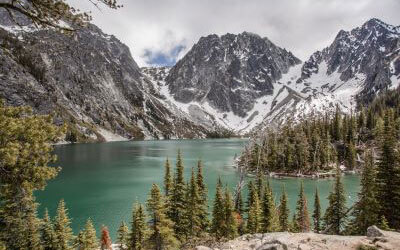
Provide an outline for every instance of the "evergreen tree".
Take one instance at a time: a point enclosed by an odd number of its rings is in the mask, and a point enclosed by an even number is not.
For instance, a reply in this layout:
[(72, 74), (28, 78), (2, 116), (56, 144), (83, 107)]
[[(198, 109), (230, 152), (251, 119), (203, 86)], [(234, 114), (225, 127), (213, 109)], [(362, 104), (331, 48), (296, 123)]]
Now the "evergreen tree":
[(43, 116), (33, 115), (31, 109), (26, 107), (5, 107), (0, 99), (0, 167), (1, 171), (0, 178), (0, 241), (2, 241), (7, 249), (26, 249), (31, 247), (40, 237), (39, 231), (40, 225), (37, 215), (37, 206), (33, 192), (45, 188), (48, 180), (54, 178), (60, 169), (48, 166), (53, 160), (51, 143), (61, 136), (62, 131), (55, 126), (50, 116)]
[(55, 249), (55, 238), (54, 227), (49, 215), (48, 212), (47, 208), (46, 208), (42, 222), (41, 229), (41, 240), (44, 250), (50, 250)]
[(289, 230), (288, 231), (295, 233), (299, 233), (300, 231), (300, 227), (298, 223), (298, 219), (296, 215), (296, 213), (294, 213), (292, 219), (292, 220), (289, 226)]
[(256, 233), (260, 233), (262, 230), (262, 210), (260, 202), (257, 193), (252, 193), (253, 197), (252, 199), (253, 201), (248, 213), (247, 224), (247, 232), (252, 234)]
[(28, 213), (26, 221), (27, 227), (27, 249), (29, 249), (42, 250), (43, 248), (41, 244), (40, 225), (40, 220), (37, 218), (36, 213), (32, 212)]
[(203, 165), (201, 160), (199, 160), (197, 166), (197, 174), (196, 179), (200, 198), (199, 205), (199, 215), (201, 223), (201, 227), (202, 231), (206, 231), (208, 229), (210, 222), (209, 223), (208, 204), (208, 193), (206, 185), (204, 181), (203, 172)]
[(84, 232), (83, 230), (84, 236), (84, 238), (83, 245), (81, 249), (84, 250), (90, 250), (97, 249), (99, 248), (99, 244), (98, 240), (96, 236), (96, 231), (90, 218), (89, 218), (86, 223)]
[(255, 186), (253, 181), (249, 181), (248, 186), (248, 198), (246, 206), (247, 204), (247, 212), (249, 211), (252, 206), (252, 205), (254, 201), (254, 196), (255, 198), (254, 194), (258, 195), (257, 189), (256, 186)]
[(313, 216), (314, 232), (319, 233), (321, 230), (321, 222), (322, 214), (319, 195), (318, 189), (315, 190), (314, 207)]
[(242, 193), (240, 190), (237, 195), (237, 197), (235, 205), (235, 211), (242, 217), (244, 213), (245, 209), (244, 211), (244, 206), (243, 202)]
[(325, 232), (329, 234), (341, 234), (342, 229), (345, 225), (347, 217), (346, 210), (347, 210), (346, 205), (346, 201), (344, 188), (341, 179), (341, 173), (339, 168), (337, 168), (337, 171), (334, 185), (332, 190), (328, 197), (329, 203), (328, 207), (326, 210), (324, 218)]
[(73, 241), (73, 235), (72, 230), (70, 226), (70, 220), (68, 216), (67, 209), (65, 208), (65, 204), (63, 200), (62, 199), (59, 203), (57, 210), (57, 214), (55, 218), (54, 224), (55, 240), (55, 248), (59, 250), (67, 250), (72, 249), (71, 245)]
[(338, 106), (337, 105), (336, 110), (333, 123), (333, 130), (332, 132), (333, 138), (335, 141), (339, 141), (342, 138), (341, 133), (341, 119), (340, 110)]
[(302, 232), (306, 232), (310, 231), (310, 221), (308, 211), (307, 200), (305, 196), (303, 182), (301, 182), (300, 189), (299, 197), (297, 202), (296, 211), (296, 215), (297, 223), (299, 227), (299, 231)]
[(280, 230), (283, 231), (289, 231), (289, 215), (290, 213), (287, 202), (288, 202), (287, 197), (287, 195), (284, 186), (282, 188), (282, 193), (280, 201), (279, 210), (279, 218)]
[(118, 246), (120, 250), (127, 250), (129, 245), (130, 240), (129, 233), (129, 229), (125, 223), (126, 222), (122, 221), (118, 230), (118, 236), (117, 240)]
[(224, 211), (225, 203), (223, 194), (222, 187), (221, 179), (219, 177), (216, 188), (216, 192), (214, 202), (212, 216), (212, 220), (211, 231), (215, 236), (218, 239), (222, 238), (224, 234), (224, 230), (225, 220), (224, 222), (225, 216)]
[(112, 250), (112, 242), (110, 237), (108, 228), (105, 226), (103, 226), (102, 229), (101, 238), (100, 243), (101, 241), (101, 250)]
[(272, 191), (269, 186), (270, 185), (266, 185), (264, 190), (262, 202), (262, 231), (263, 233), (279, 231), (279, 221), (274, 200), (272, 196)]
[(261, 169), (262, 168), (259, 168), (257, 173), (256, 184), (256, 190), (258, 197), (259, 201), (261, 201), (262, 197), (262, 195), (264, 187), (264, 183), (262, 174)]
[(75, 248), (79, 250), (80, 250), (84, 249), (85, 239), (85, 235), (84, 230), (81, 230), (78, 234), (78, 235), (74, 240), (74, 247), (71, 249)]
[(164, 184), (164, 188), (165, 196), (168, 197), (172, 194), (173, 186), (173, 179), (171, 175), (171, 169), (169, 160), (167, 157), (165, 164), (165, 169)]
[(190, 182), (187, 186), (186, 199), (186, 208), (184, 214), (186, 238), (187, 237), (199, 236), (201, 232), (202, 224), (201, 218), (200, 216), (202, 197), (200, 197), (196, 179), (195, 177), (194, 170), (192, 169)]
[(152, 249), (159, 250), (177, 249), (179, 241), (175, 238), (173, 229), (174, 223), (166, 216), (166, 208), (164, 199), (159, 188), (156, 184), (153, 184), (150, 195), (147, 201), (147, 207), (149, 214), (151, 218), (150, 223), (150, 235), (148, 239), (150, 248)]
[(352, 219), (348, 227), (348, 231), (352, 234), (363, 235), (367, 232), (367, 228), (370, 226), (379, 224), (379, 205), (376, 198), (376, 175), (373, 156), (371, 152), (368, 152), (365, 157), (365, 163), (361, 178), (361, 190), (358, 196), (358, 200), (354, 206), (352, 214)]
[(352, 170), (353, 169), (356, 167), (356, 151), (354, 145), (352, 141), (350, 141), (347, 146), (346, 149), (346, 166), (347, 168)]
[(384, 127), (384, 133), (381, 151), (380, 161), (378, 162), (378, 166), (376, 179), (377, 187), (377, 200), (380, 205), (380, 214), (386, 218), (390, 227), (394, 229), (400, 229), (400, 208), (400, 163), (399, 154), (396, 150), (396, 135), (393, 126), (393, 114), (390, 110), (385, 114)]
[(146, 218), (143, 206), (140, 204), (136, 204), (133, 206), (132, 215), (131, 229), (130, 240), (130, 249), (133, 250), (140, 250), (144, 249), (144, 246), (147, 235), (148, 229), (147, 230)]
[(237, 236), (238, 232), (238, 225), (235, 214), (234, 210), (234, 206), (232, 198), (230, 193), (227, 188), (225, 191), (224, 207), (224, 211), (225, 219), (224, 217), (225, 222), (224, 235), (225, 238), (232, 239)]
[(383, 230), (389, 231), (390, 229), (390, 228), (386, 219), (385, 216), (382, 215), (380, 219), (379, 228)]
[(185, 224), (184, 215), (186, 207), (185, 201), (186, 189), (184, 178), (184, 167), (182, 157), (180, 149), (178, 152), (176, 166), (176, 171), (174, 179), (174, 184), (173, 191), (171, 199), (171, 205), (170, 209), (169, 216), (173, 223), (176, 236), (181, 240), (185, 233)]

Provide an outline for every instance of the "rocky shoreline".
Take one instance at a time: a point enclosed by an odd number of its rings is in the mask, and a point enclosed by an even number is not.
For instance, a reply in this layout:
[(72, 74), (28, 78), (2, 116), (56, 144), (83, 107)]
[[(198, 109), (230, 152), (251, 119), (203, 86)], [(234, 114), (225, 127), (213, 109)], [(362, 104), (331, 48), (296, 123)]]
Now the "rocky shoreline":
[(197, 246), (195, 250), (325, 250), (336, 249), (345, 250), (349, 249), (364, 250), (382, 249), (391, 250), (400, 249), (400, 233), (398, 232), (384, 231), (374, 226), (368, 228), (367, 236), (351, 236), (329, 235), (313, 233), (295, 233), (283, 232), (260, 234), (244, 235), (231, 241), (224, 243), (217, 247), (212, 248), (204, 246)]

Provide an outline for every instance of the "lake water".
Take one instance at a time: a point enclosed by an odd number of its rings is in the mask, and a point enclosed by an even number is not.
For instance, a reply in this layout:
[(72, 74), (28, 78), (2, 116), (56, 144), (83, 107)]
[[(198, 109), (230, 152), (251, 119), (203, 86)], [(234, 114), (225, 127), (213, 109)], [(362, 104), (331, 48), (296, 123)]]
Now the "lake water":
[[(175, 164), (175, 159), (178, 149), (182, 150), (185, 169), (185, 176), (189, 179), (191, 167), (196, 167), (197, 159), (202, 159), (204, 166), (204, 176), (209, 189), (209, 197), (214, 197), (216, 183), (218, 176), (232, 189), (235, 185), (238, 177), (232, 165), (235, 155), (239, 155), (247, 141), (243, 139), (216, 139), (212, 140), (177, 140), (155, 141), (140, 141), (66, 145), (56, 146), (55, 152), (58, 156), (57, 165), (63, 168), (57, 178), (51, 181), (44, 191), (36, 192), (37, 198), (40, 203), (39, 212), (42, 216), (45, 207), (49, 208), (50, 215), (54, 217), (59, 199), (64, 199), (72, 219), (72, 226), (75, 233), (82, 228), (89, 217), (93, 220), (98, 232), (103, 224), (109, 227), (112, 238), (116, 240), (116, 232), (121, 220), (130, 223), (132, 205), (136, 200), (143, 203), (153, 182), (161, 186), (164, 173), (164, 164), (166, 157), (170, 158), (172, 164)], [(312, 208), (315, 188), (319, 188), (322, 206), (326, 208), (327, 202), (326, 198), (331, 189), (333, 180), (318, 180), (304, 179), (305, 191), (308, 199), (310, 212)], [(272, 179), (270, 182), (277, 200), (279, 199), (282, 184), (284, 184), (288, 193), (291, 212), (295, 207), (301, 179)], [(359, 177), (352, 175), (343, 177), (349, 204), (353, 203), (359, 190)]]

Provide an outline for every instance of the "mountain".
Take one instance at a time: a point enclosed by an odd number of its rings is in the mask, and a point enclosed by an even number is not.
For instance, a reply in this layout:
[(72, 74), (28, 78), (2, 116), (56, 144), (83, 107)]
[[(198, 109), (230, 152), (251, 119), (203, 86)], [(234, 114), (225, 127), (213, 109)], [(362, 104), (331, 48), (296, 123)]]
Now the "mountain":
[(159, 93), (143, 75), (140, 69), (132, 57), (128, 48), (116, 38), (105, 34), (97, 26), (90, 24), (71, 35), (65, 35), (51, 29), (37, 29), (25, 21), (24, 26), (20, 28), (10, 21), (6, 12), (0, 12), (0, 86), (0, 98), (5, 100), (8, 105), (30, 105), (35, 112), (42, 114), (54, 114), (57, 124), (66, 123), (68, 128), (66, 140), (75, 141), (105, 141), (131, 139), (194, 138), (202, 138), (207, 136), (210, 131), (173, 111), (165, 106)]
[(16, 26), (4, 11), (0, 14), (0, 98), (10, 105), (30, 105), (36, 113), (53, 114), (57, 124), (66, 123), (68, 129), (66, 141), (104, 141), (130, 139), (196, 138), (228, 136), (232, 133), (243, 134), (254, 132), (292, 120), (306, 119), (310, 115), (335, 109), (337, 105), (346, 113), (371, 100), (383, 90), (397, 87), (400, 82), (400, 27), (387, 24), (377, 19), (371, 19), (361, 26), (349, 31), (340, 31), (330, 46), (314, 53), (303, 63), (290, 52), (277, 46), (267, 38), (248, 32), (239, 34), (213, 35), (202, 37), (174, 67), (139, 68), (126, 46), (113, 36), (106, 35), (95, 25), (90, 24), (71, 35), (65, 35), (50, 29), (37, 29), (23, 19), (18, 20), (24, 27)]
[(377, 19), (371, 19), (361, 26), (350, 31), (340, 31), (331, 45), (323, 50), (313, 53), (307, 61), (302, 63), (291, 53), (275, 45), (267, 39), (254, 34), (245, 32), (237, 35), (227, 34), (223, 36), (212, 35), (201, 38), (185, 56), (172, 68), (145, 69), (146, 74), (171, 102), (199, 123), (206, 126), (211, 126), (216, 124), (239, 133), (246, 133), (291, 120), (306, 119), (310, 114), (323, 113), (335, 109), (337, 105), (346, 113), (365, 103), (371, 101), (376, 94), (383, 90), (397, 87), (400, 82), (400, 28), (385, 23)]
[(249, 124), (253, 124), (251, 116), (257, 115), (256, 111), (251, 112), (258, 104), (256, 100), (264, 96), (268, 96), (272, 94), (276, 83), (290, 68), (302, 62), (290, 52), (277, 46), (267, 39), (251, 33), (244, 32), (238, 35), (228, 34), (222, 36), (212, 35), (202, 37), (184, 57), (172, 68), (162, 68), (153, 71), (145, 69), (151, 79), (156, 82), (155, 86), (163, 86), (163, 92), (173, 102), (202, 125), (209, 126), (217, 124), (228, 129), (238, 132), (243, 129), (250, 129)]
[[(354, 80), (359, 83), (357, 91), (357, 99), (364, 101), (369, 101), (374, 97), (376, 93), (387, 88), (392, 88), (397, 87), (400, 70), (400, 27), (389, 25), (377, 19), (371, 19), (361, 26), (350, 31), (345, 31), (341, 30), (337, 35), (333, 43), (328, 47), (321, 51), (314, 53), (307, 62), (305, 62), (302, 68), (302, 75), (300, 81), (309, 82), (317, 75), (321, 75), (328, 77), (336, 74), (339, 79), (343, 82), (347, 82)], [(340, 87), (331, 85), (333, 89)]]

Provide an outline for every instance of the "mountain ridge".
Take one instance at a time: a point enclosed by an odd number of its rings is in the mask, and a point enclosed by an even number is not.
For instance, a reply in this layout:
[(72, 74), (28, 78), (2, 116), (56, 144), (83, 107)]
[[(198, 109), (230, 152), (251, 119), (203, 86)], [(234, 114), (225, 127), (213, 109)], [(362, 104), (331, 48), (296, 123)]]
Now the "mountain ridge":
[(372, 19), (349, 31), (339, 31), (332, 43), (322, 50), (315, 52), (304, 62), (285, 49), (276, 45), (268, 39), (250, 32), (235, 34), (228, 33), (220, 36), (213, 34), (200, 38), (187, 54), (172, 67), (155, 67), (139, 68), (130, 53), (129, 48), (112, 35), (106, 35), (96, 25), (91, 25), (71, 36), (66, 36), (51, 30), (40, 30), (27, 26), (20, 28), (13, 26), (0, 12), (1, 43), (4, 49), (0, 55), (0, 95), (9, 105), (30, 105), (36, 112), (46, 114), (55, 112), (56, 124), (66, 122), (69, 128), (66, 140), (75, 141), (100, 141), (136, 139), (203, 138), (210, 136), (227, 136), (233, 133), (242, 135), (259, 131), (266, 127), (306, 118), (311, 115), (333, 111), (337, 105), (345, 112), (350, 112), (363, 103), (368, 102), (381, 91), (399, 86), (400, 80), (400, 27), (387, 24), (377, 19)]

